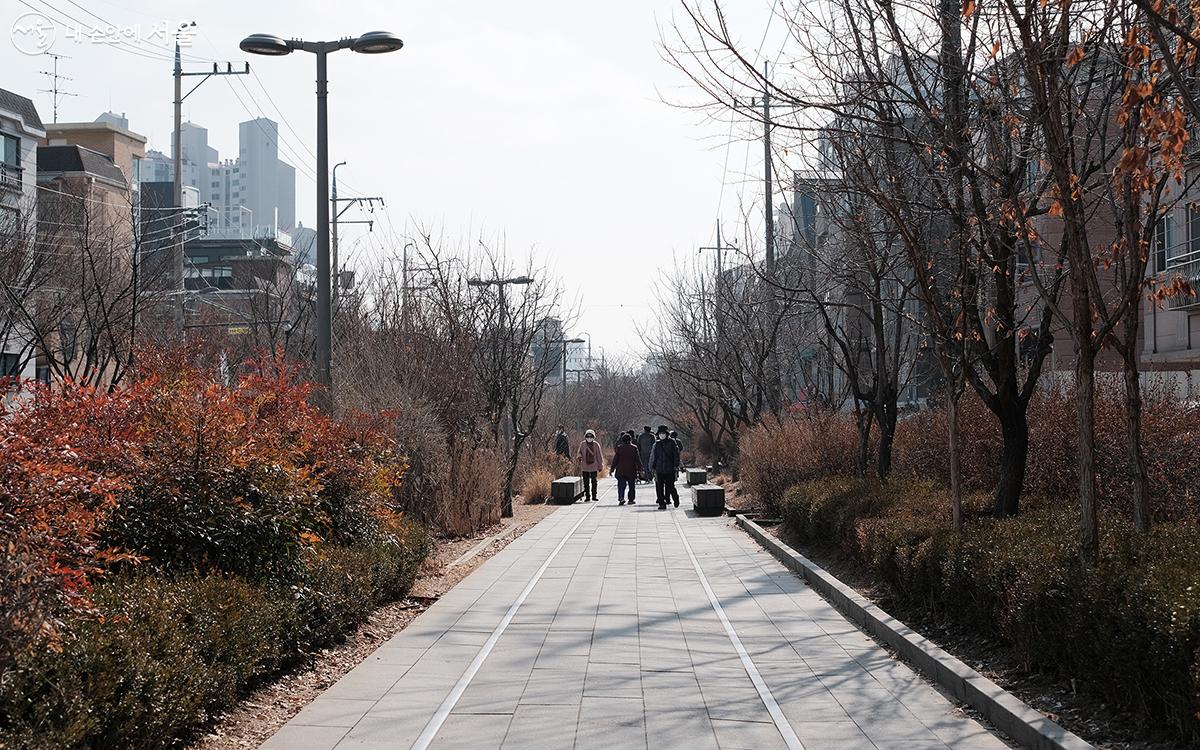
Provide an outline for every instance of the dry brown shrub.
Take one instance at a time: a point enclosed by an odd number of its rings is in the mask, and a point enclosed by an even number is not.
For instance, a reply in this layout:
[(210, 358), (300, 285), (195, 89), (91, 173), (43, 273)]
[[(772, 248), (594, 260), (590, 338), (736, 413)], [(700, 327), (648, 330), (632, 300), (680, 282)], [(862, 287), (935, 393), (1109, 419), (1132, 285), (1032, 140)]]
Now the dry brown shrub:
[(540, 504), (545, 502), (550, 498), (552, 482), (557, 478), (548, 468), (539, 467), (525, 474), (520, 485), (520, 494), (525, 504)]

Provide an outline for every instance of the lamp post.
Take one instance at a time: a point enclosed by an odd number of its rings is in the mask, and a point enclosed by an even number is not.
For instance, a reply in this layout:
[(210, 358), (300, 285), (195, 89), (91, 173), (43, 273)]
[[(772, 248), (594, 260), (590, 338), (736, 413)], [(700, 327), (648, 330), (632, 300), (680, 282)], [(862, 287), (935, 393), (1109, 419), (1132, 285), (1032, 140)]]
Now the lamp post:
[(469, 286), (478, 287), (497, 286), (500, 307), (499, 316), (499, 331), (503, 333), (505, 325), (506, 306), (504, 292), (505, 287), (509, 285), (528, 285), (534, 283), (534, 278), (527, 276), (520, 276), (516, 277), (487, 279), (473, 278), (467, 280)]
[(316, 54), (317, 138), (317, 240), (316, 366), (318, 383), (324, 387), (326, 404), (331, 407), (333, 403), (331, 368), (332, 348), (329, 173), (328, 150), (327, 81), (327, 54), (344, 48), (367, 54), (379, 54), (402, 49), (403, 43), (397, 36), (385, 31), (372, 31), (355, 38), (343, 38), (336, 41), (307, 42), (299, 39), (286, 40), (270, 34), (253, 34), (243, 39), (239, 46), (244, 52), (270, 56), (283, 56), (297, 50)]
[(561, 385), (564, 397), (566, 392), (567, 376), (568, 371), (567, 366), (567, 352), (568, 354), (567, 344), (585, 343), (585, 339), (581, 338), (573, 338), (571, 339), (557, 339), (549, 341), (547, 345), (562, 344), (563, 348), (562, 359), (562, 380)]
[(588, 346), (587, 353), (587, 371), (591, 372), (592, 366), (592, 341), (590, 333), (584, 332), (582, 335), (587, 337), (587, 342)]

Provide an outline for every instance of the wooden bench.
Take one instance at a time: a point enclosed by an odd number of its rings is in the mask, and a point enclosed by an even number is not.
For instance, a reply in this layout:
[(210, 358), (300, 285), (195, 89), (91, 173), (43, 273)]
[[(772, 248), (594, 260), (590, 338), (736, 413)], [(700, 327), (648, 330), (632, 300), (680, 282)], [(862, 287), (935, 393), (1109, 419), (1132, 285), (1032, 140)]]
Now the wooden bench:
[(725, 510), (725, 491), (722, 486), (710, 484), (700, 484), (692, 487), (693, 493), (693, 509), (700, 516), (720, 516)]
[(557, 479), (552, 482), (551, 501), (556, 504), (571, 504), (584, 494), (584, 479), (580, 476), (568, 476)]
[(688, 486), (695, 486), (705, 484), (707, 481), (707, 473), (705, 469), (701, 468), (690, 468), (686, 470), (686, 480)]

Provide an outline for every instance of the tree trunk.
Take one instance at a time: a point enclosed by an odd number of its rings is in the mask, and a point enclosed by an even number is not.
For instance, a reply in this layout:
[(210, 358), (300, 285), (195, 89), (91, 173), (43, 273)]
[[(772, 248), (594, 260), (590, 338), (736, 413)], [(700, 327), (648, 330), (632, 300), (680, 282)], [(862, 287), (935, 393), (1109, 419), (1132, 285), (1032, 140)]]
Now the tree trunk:
[(1097, 562), (1099, 542), (1095, 481), (1094, 385), (1094, 354), (1088, 341), (1077, 354), (1076, 369), (1076, 412), (1079, 453), (1078, 459), (1079, 477), (1080, 525), (1079, 531), (1080, 555), (1085, 566), (1092, 567)]
[(1029, 434), (1026, 407), (1024, 403), (1005, 403), (998, 416), (1001, 426), (1003, 443), (999, 482), (997, 486), (993, 512), (996, 517), (1012, 517), (1019, 513), (1020, 503), (1027, 463)]
[(856, 401), (856, 424), (858, 431), (858, 437), (857, 476), (865, 478), (868, 464), (870, 434), (873, 418), (871, 410), (862, 408), (860, 403)]
[(951, 495), (952, 525), (955, 531), (961, 531), (963, 525), (961, 480), (959, 446), (959, 419), (958, 404), (959, 398), (953, 386), (949, 386), (947, 404), (948, 442)]
[(879, 443), (877, 449), (877, 473), (880, 480), (886, 480), (890, 473), (892, 462), (892, 455), (897, 419), (897, 413), (895, 408), (884, 407), (883, 412), (879, 417), (880, 431)]
[(1141, 532), (1149, 532), (1152, 524), (1152, 511), (1145, 457), (1142, 446), (1142, 399), (1140, 389), (1140, 380), (1135, 358), (1133, 366), (1127, 363), (1124, 370), (1127, 432), (1129, 459), (1133, 474), (1134, 489), (1133, 504), (1133, 515), (1135, 527)]

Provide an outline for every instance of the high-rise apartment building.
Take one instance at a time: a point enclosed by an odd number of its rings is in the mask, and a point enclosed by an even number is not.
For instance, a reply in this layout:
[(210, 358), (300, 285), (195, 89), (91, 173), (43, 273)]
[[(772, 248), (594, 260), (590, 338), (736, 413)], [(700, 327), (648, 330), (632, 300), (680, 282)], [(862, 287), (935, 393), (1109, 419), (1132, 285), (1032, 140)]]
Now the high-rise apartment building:
[[(278, 124), (268, 118), (259, 118), (239, 124), (239, 157), (222, 161), (217, 150), (208, 145), (208, 129), (191, 122), (182, 123), (180, 141), (183, 185), (196, 188), (201, 202), (209, 206), (208, 227), (211, 234), (229, 237), (272, 236), (280, 230), (290, 230), (295, 224), (295, 168), (279, 159)], [(156, 164), (154, 180), (173, 179), (173, 167), (164, 174), (160, 166)]]

